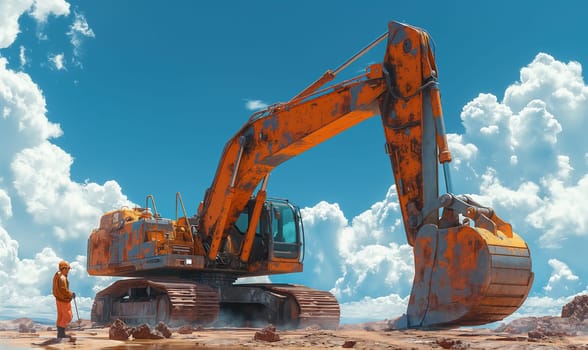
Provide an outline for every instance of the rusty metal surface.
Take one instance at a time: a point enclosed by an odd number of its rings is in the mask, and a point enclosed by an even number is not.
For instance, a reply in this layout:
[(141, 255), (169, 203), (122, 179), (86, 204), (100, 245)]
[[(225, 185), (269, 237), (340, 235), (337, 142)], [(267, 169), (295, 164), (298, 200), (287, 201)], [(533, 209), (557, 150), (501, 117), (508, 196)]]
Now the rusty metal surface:
[[(210, 324), (216, 320), (219, 312), (219, 300), (217, 292), (209, 286), (192, 282), (160, 281), (141, 279), (128, 279), (117, 281), (105, 289), (97, 293), (92, 310), (92, 320), (98, 322), (108, 322), (118, 318), (128, 323), (137, 323), (148, 322), (154, 324), (160, 320), (171, 324), (186, 323)], [(130, 295), (132, 289), (150, 291), (144, 295), (136, 296)]]
[(518, 235), (514, 234), (511, 238), (504, 236), (497, 236), (484, 229), (467, 227), (439, 230), (433, 225), (426, 225), (419, 233), (415, 242), (415, 276), (407, 313), (409, 327), (447, 327), (484, 324), (501, 320), (513, 313), (525, 300), (532, 285), (534, 275), (531, 269), (531, 259), (528, 247)]
[(207, 285), (192, 283), (164, 283), (170, 300), (171, 311), (170, 320), (188, 320), (192, 322), (206, 324), (214, 322), (218, 316), (219, 310), (219, 301), (217, 292)]
[[(315, 324), (330, 328), (338, 327), (340, 312), (339, 305), (332, 294), (301, 286), (262, 284), (241, 289), (242, 296), (233, 295), (236, 289), (217, 276), (256, 276), (302, 271), (302, 262), (292, 255), (278, 255), (269, 235), (256, 246), (255, 229), (260, 208), (251, 224), (245, 243), (233, 225), (250, 203), (253, 192), (274, 167), (369, 118), (381, 114), (386, 141), (385, 147), (391, 162), (408, 243), (414, 247), (415, 275), (407, 313), (408, 324), (412, 327), (445, 327), (481, 324), (500, 320), (514, 312), (525, 300), (533, 282), (529, 249), (523, 240), (489, 208), (484, 208), (453, 196), (449, 204), (438, 200), (438, 161), (444, 163), (451, 159), (444, 131), (434, 54), (426, 31), (391, 21), (384, 63), (370, 66), (366, 73), (306, 96), (316, 85), (303, 92), (304, 96), (254, 114), (226, 145), (211, 187), (207, 191), (198, 213), (198, 224), (193, 227), (187, 218), (172, 220), (159, 217), (152, 198), (154, 215), (146, 208), (124, 209), (107, 213), (102, 217), (99, 229), (93, 231), (88, 241), (88, 273), (93, 275), (166, 278), (162, 281), (126, 282), (99, 293), (92, 316), (101, 317), (109, 313), (132, 316), (134, 312), (156, 319), (214, 320), (226, 295), (225, 310), (270, 310), (271, 319), (292, 320), (302, 327)], [(124, 283), (128, 287), (147, 288), (147, 298), (124, 299)], [(200, 283), (178, 280), (172, 281), (173, 277), (195, 279), (210, 273), (214, 276)], [(476, 223), (475, 229), (459, 219), (460, 215)], [(263, 208), (265, 183), (257, 207)], [(442, 208), (444, 216), (439, 220), (438, 210)], [(116, 299), (114, 305), (108, 294)]]
[(139, 277), (148, 276), (155, 271), (172, 267), (176, 272), (183, 271), (198, 271), (204, 269), (204, 255), (198, 255), (200, 248), (192, 239), (191, 233), (186, 233), (185, 218), (177, 223), (172, 220), (148, 215), (145, 208), (137, 208), (131, 209), (124, 208), (106, 213), (102, 216), (100, 227), (92, 232), (88, 240), (88, 262), (87, 271), (91, 275)]
[(264, 286), (272, 292), (289, 296), (295, 299), (298, 306), (298, 327), (303, 328), (314, 325), (318, 325), (327, 329), (335, 329), (339, 327), (340, 313), (340, 309), (338, 301), (330, 292), (317, 290), (305, 286), (297, 285), (274, 285), (268, 284)]

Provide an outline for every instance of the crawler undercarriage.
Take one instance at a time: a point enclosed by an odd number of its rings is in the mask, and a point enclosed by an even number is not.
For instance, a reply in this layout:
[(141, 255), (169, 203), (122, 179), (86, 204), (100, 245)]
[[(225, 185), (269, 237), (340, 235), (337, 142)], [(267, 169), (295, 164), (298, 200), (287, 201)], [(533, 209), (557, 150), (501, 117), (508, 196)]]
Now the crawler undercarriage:
[(314, 325), (324, 328), (333, 329), (338, 327), (340, 314), (339, 305), (334, 296), (328, 292), (315, 290), (304, 286), (287, 284), (235, 284), (216, 286), (185, 280), (164, 280), (139, 278), (120, 280), (100, 292), (96, 296), (92, 310), (92, 321), (101, 324), (107, 323), (117, 318), (131, 324), (147, 323), (154, 324), (160, 321), (173, 325), (192, 324), (196, 325), (229, 326), (259, 326), (271, 323), (281, 328), (299, 328)]

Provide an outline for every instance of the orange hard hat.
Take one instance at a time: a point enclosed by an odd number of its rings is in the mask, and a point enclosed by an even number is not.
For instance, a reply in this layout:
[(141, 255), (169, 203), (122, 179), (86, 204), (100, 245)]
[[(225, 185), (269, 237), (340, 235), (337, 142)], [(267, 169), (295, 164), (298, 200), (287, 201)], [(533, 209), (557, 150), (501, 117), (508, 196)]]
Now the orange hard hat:
[(65, 268), (70, 268), (70, 266), (68, 262), (63, 260), (59, 262), (59, 270), (61, 270)]

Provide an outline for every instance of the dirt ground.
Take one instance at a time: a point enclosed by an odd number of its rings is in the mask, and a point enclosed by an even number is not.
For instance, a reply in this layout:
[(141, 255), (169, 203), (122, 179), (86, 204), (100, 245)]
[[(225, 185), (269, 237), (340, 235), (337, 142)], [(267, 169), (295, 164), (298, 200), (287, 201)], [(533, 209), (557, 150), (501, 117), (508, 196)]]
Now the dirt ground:
[[(401, 318), (360, 324), (342, 325), (336, 330), (324, 330), (316, 327), (294, 330), (278, 330), (269, 325), (263, 328), (205, 328), (188, 325), (177, 328), (170, 328), (162, 322), (153, 328), (146, 325), (131, 328), (118, 319), (110, 327), (100, 328), (92, 327), (92, 322), (82, 319), (71, 323), (68, 332), (73, 338), (43, 347), (49, 349), (86, 350), (102, 349), (113, 350), (143, 350), (223, 349), (230, 350), (259, 349), (313, 349), (348, 348), (364, 350), (401, 349), (417, 350), (424, 349), (549, 349), (588, 350), (588, 295), (578, 295), (569, 303), (563, 306), (561, 316), (524, 317), (499, 325), (496, 329), (470, 328), (431, 331), (417, 330), (391, 330), (402, 325)], [(35, 344), (54, 341), (56, 334), (54, 327), (36, 323), (29, 318), (0, 321), (0, 350), (18, 350), (38, 348)], [(153, 338), (153, 336), (165, 339), (149, 340), (139, 338)], [(114, 337), (128, 340), (112, 340), (110, 334)]]
[[(346, 326), (336, 330), (307, 329), (284, 331), (277, 330), (280, 340), (273, 342), (254, 340), (255, 333), (261, 329), (254, 328), (197, 329), (188, 334), (180, 334), (174, 329), (171, 338), (158, 340), (134, 340), (118, 341), (109, 339), (109, 328), (86, 328), (67, 332), (75, 336), (75, 341), (71, 342), (66, 340), (60, 343), (44, 347), (48, 349), (95, 349), (126, 350), (217, 349), (239, 350), (244, 349), (312, 349), (345, 348), (378, 350), (383, 349), (568, 349), (588, 349), (588, 336), (556, 336), (539, 339), (530, 338), (527, 334), (498, 333), (487, 329), (464, 329), (437, 331), (406, 330), (402, 331), (390, 331), (362, 326)], [(0, 349), (15, 350), (36, 348), (31, 343), (40, 343), (55, 336), (55, 331), (44, 329), (29, 333), (12, 330), (0, 331)]]

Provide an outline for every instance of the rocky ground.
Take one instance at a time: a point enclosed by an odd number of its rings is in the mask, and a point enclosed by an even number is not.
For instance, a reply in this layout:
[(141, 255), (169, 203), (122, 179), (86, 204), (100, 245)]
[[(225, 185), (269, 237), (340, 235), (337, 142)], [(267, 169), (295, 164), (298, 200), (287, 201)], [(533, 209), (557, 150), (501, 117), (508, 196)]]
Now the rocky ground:
[[(350, 329), (345, 327), (337, 330), (308, 329), (270, 332), (271, 336), (266, 338), (257, 334), (268, 333), (262, 329), (200, 329), (181, 333), (173, 329), (170, 338), (154, 339), (143, 339), (113, 340), (109, 339), (109, 328), (73, 330), (69, 332), (76, 338), (72, 341), (65, 341), (45, 347), (52, 349), (108, 349), (115, 350), (148, 349), (152, 350), (191, 349), (228, 349), (232, 350), (255, 349), (314, 349), (345, 348), (377, 350), (382, 349), (519, 349), (588, 349), (588, 336), (573, 336), (551, 335), (536, 337), (527, 333), (515, 334), (483, 329), (464, 329), (440, 331), (426, 331), (408, 330), (402, 331)], [(15, 331), (0, 332), (0, 349), (23, 349), (34, 348), (31, 343), (40, 343), (54, 336), (54, 331), (40, 330), (34, 334), (19, 333)]]
[[(93, 328), (89, 321), (74, 322), (68, 331), (74, 338), (46, 346), (52, 349), (109, 349), (114, 350), (145, 349), (156, 350), (179, 349), (315, 349), (338, 348), (369, 349), (567, 349), (588, 349), (588, 296), (580, 296), (562, 309), (562, 317), (537, 317), (521, 318), (492, 330), (466, 328), (436, 331), (408, 330), (393, 330), (394, 321), (386, 321), (342, 326), (336, 330), (323, 330), (317, 327), (295, 330), (277, 330), (271, 326), (263, 328), (232, 328), (212, 329), (187, 326), (169, 329), (166, 325), (130, 327), (121, 322), (116, 322), (108, 328)], [(0, 349), (33, 349), (32, 343), (40, 343), (52, 339), (56, 333), (53, 328), (37, 324), (27, 318), (0, 322)]]

